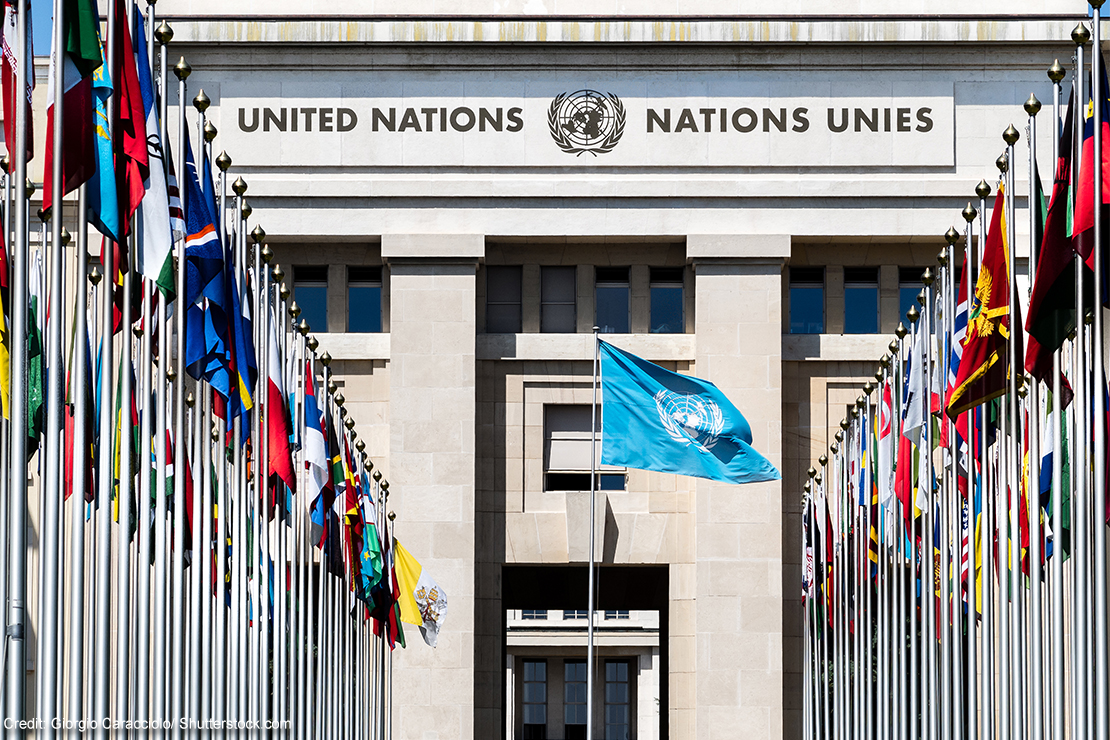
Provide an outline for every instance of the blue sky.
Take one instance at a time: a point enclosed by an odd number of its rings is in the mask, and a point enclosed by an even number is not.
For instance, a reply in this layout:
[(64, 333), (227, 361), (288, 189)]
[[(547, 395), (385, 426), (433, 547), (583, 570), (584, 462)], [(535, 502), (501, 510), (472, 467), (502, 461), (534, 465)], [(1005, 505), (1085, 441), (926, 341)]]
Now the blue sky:
[(31, 0), (33, 28), (34, 34), (33, 43), (35, 55), (42, 56), (50, 55), (50, 40), (53, 5), (52, 0)]

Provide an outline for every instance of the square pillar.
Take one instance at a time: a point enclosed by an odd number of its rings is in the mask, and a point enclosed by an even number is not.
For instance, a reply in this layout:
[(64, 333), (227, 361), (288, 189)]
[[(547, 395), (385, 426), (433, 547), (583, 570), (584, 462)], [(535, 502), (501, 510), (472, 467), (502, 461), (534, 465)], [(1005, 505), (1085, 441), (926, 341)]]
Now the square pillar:
[(474, 738), (475, 672), (474, 630), (475, 546), (476, 270), (485, 248), (483, 235), (384, 235), (381, 251), (390, 268), (390, 394), (389, 509), (396, 511), (395, 535), (445, 590), (450, 610), (435, 650), (422, 644), (419, 630), (407, 625), (408, 649), (394, 652), (394, 722), (398, 738)]
[[(696, 559), (693, 566), (695, 699), (693, 738), (781, 738), (783, 733), (782, 598), (783, 565), (782, 558), (783, 495), (781, 481), (738, 486), (698, 479), (695, 486)], [(781, 305), (783, 267), (791, 252), (789, 235), (690, 235), (687, 242), (687, 256), (695, 271), (696, 376), (713, 381), (735, 404), (751, 425), (754, 447), (781, 469), (782, 370), (781, 365)], [(690, 727), (688, 722), (672, 723), (672, 727)]]

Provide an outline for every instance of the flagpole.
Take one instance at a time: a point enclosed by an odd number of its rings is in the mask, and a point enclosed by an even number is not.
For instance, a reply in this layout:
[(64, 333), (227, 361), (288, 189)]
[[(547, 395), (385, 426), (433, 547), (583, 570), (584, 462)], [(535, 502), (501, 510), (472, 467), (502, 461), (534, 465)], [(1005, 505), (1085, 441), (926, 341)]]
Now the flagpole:
[[(978, 483), (983, 522), (982, 527), (972, 529), (976, 544), (972, 549), (973, 553), (980, 549), (983, 554), (982, 583), (978, 590), (982, 604), (982, 711), (978, 721), (983, 740), (991, 740), (993, 736), (994, 703), (993, 694), (993, 644), (994, 636), (992, 610), (993, 541), (992, 494), (988, 464), (987, 405), (981, 405), (968, 414), (969, 476), (974, 463), (973, 457), (978, 455), (980, 462), (980, 473)], [(968, 238), (965, 258), (968, 262), (966, 296), (970, 313), (986, 238), (986, 199), (992, 190), (984, 178), (974, 188), (979, 200), (976, 247)], [(973, 426), (979, 418), (979, 445), (977, 451), (974, 444), (975, 432)], [(969, 223), (969, 235), (973, 230), (974, 216)], [(984, 534), (988, 540), (988, 546), (981, 545)]]
[[(323, 737), (325, 708), (323, 704), (323, 689), (326, 646), (323, 641), (326, 636), (325, 591), (325, 577), (327, 570), (325, 550), (326, 540), (330, 535), (327, 531), (328, 521), (326, 508), (323, 512), (325, 532), (324, 536), (325, 540), (319, 549), (320, 562), (317, 571), (316, 595), (317, 599), (315, 642), (315, 662), (316, 688), (314, 702), (315, 738)], [(330, 382), (330, 366), (332, 358), (326, 350), (320, 357), (320, 361), (323, 366), (322, 381), (326, 394), (322, 400), (324, 404), (323, 411), (325, 425), (324, 432), (327, 436), (331, 421), (330, 397), (334, 394), (333, 386)]]
[(591, 461), (589, 551), (588, 576), (587, 673), (587, 738), (593, 738), (594, 674), (594, 624), (595, 590), (594, 578), (595, 564), (595, 505), (597, 482), (596, 460), (597, 448), (598, 380), (599, 349), (598, 326), (594, 326), (591, 422)]

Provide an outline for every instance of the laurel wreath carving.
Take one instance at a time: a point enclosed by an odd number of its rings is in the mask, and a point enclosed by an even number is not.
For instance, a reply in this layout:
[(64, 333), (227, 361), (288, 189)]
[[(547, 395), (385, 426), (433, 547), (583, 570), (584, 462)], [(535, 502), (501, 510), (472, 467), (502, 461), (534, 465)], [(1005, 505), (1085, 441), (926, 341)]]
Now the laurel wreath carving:
[(563, 102), (569, 97), (570, 93), (562, 93), (554, 98), (548, 112), (548, 121), (550, 133), (556, 144), (563, 152), (579, 156), (587, 151), (595, 156), (612, 151), (623, 135), (626, 122), (626, 115), (624, 107), (619, 98), (611, 93), (606, 93), (606, 99), (612, 107), (614, 124), (613, 129), (598, 144), (588, 147), (579, 146), (567, 136), (558, 123), (559, 111)]

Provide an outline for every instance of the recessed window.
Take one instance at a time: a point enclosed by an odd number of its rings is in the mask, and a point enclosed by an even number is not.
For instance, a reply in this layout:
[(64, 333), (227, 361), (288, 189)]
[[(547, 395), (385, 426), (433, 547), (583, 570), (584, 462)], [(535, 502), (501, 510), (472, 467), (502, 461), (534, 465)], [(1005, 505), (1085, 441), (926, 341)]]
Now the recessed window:
[(566, 740), (586, 740), (586, 719), (587, 703), (586, 699), (587, 679), (587, 667), (585, 661), (575, 660), (567, 660), (564, 664), (564, 713), (565, 735)]
[(873, 334), (879, 331), (878, 313), (879, 299), (878, 269), (874, 267), (844, 268), (844, 334)]
[[(545, 491), (591, 491), (590, 479), (591, 466), (591, 405), (545, 405), (544, 410), (545, 442), (544, 453)], [(597, 465), (598, 476), (597, 485), (598, 490), (625, 490), (626, 476), (621, 468)], [(601, 425), (598, 417), (596, 428), (597, 439), (596, 452), (600, 457), (600, 443)]]
[(382, 331), (382, 267), (348, 267), (348, 333), (377, 333)]
[(629, 619), (629, 610), (605, 610), (605, 620), (625, 620)]
[(605, 662), (606, 683), (605, 692), (605, 740), (629, 740), (631, 727), (630, 714), (630, 696), (629, 665), (627, 661), (610, 661)]
[(923, 287), (921, 277), (925, 268), (913, 267), (901, 267), (899, 271), (899, 321), (906, 322), (906, 314), (912, 306), (918, 306), (916, 299)]
[(547, 609), (526, 609), (522, 611), (522, 620), (547, 620)]
[(327, 292), (328, 268), (327, 265), (293, 266), (293, 297), (301, 310), (301, 318), (306, 321), (314, 332), (326, 332), (328, 328), (327, 321)]
[(601, 333), (630, 333), (629, 267), (614, 268), (597, 267), (596, 272), (595, 288), (596, 296), (596, 323)]
[(546, 660), (523, 660), (524, 671), (523, 682), (523, 740), (546, 740), (546, 711), (547, 707), (546, 682)]
[(587, 619), (588, 614), (588, 610), (584, 609), (579, 609), (575, 610), (563, 610), (563, 620), (575, 620), (579, 619), (583, 620)]
[(683, 268), (650, 268), (650, 333), (684, 333)]
[(576, 303), (576, 267), (551, 266), (541, 268), (541, 332), (573, 333), (577, 330)]
[(790, 334), (818, 334), (824, 332), (824, 267), (791, 267), (789, 279), (790, 303)]
[(487, 307), (486, 320), (486, 333), (519, 333), (521, 329), (521, 296), (522, 268), (518, 266), (492, 266), (486, 268)]

